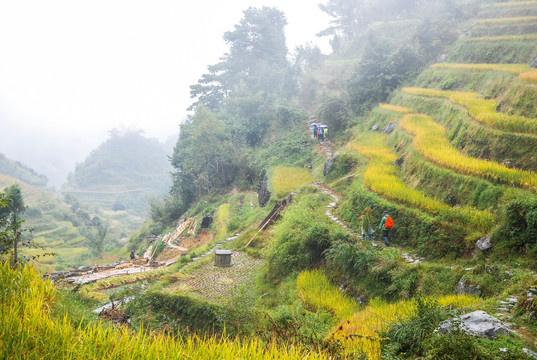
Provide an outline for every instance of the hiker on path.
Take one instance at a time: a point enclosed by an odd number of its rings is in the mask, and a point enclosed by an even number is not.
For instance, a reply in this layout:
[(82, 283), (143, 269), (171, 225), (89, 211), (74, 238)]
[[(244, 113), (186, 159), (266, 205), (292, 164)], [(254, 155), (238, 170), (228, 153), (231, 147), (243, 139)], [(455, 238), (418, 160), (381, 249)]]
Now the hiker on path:
[(318, 129), (317, 124), (314, 124), (313, 127), (313, 134), (315, 140), (317, 137), (317, 133)]
[(135, 251), (133, 250), (131, 250), (130, 257), (131, 260), (134, 260), (136, 258), (135, 253)]
[(319, 135), (318, 133), (319, 139), (320, 141), (324, 141), (324, 128), (320, 127), (319, 128)]
[(324, 140), (327, 140), (327, 132), (328, 128), (326, 127), (324, 127), (323, 130), (323, 136)]
[(371, 222), (371, 216), (372, 210), (370, 207), (366, 207), (368, 208), (364, 209), (363, 213), (360, 218), (361, 220), (361, 228), (362, 238), (365, 242), (366, 233), (367, 235), (369, 240), (371, 240), (372, 234), (375, 231), (372, 229)]
[(379, 225), (379, 230), (382, 230), (382, 233), (385, 244), (385, 246), (389, 246), (389, 232), (390, 230), (393, 226), (394, 221), (393, 220), (389, 215), (387, 211), (384, 211), (383, 216)]

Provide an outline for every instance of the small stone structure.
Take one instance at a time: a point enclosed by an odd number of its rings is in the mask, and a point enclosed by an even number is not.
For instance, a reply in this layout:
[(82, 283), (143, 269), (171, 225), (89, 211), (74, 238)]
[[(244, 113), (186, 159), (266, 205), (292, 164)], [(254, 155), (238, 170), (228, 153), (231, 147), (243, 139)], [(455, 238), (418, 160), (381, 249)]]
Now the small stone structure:
[(215, 261), (214, 265), (216, 266), (223, 267), (227, 267), (231, 266), (231, 262), (232, 250), (215, 250)]

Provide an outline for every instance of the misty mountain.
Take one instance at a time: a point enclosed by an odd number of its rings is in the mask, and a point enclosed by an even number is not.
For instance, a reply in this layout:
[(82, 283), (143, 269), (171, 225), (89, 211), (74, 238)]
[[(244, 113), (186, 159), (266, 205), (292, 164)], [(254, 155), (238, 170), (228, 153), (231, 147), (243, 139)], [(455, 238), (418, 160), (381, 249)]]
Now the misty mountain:
[(128, 130), (123, 132), (116, 130), (110, 131), (110, 137), (96, 149), (92, 151), (85, 161), (77, 165), (74, 171), (69, 174), (67, 183), (63, 185), (61, 191), (65, 194), (73, 195), (83, 203), (107, 210), (124, 210), (132, 214), (143, 215), (146, 211), (146, 204), (149, 197), (166, 194), (171, 184), (170, 175), (171, 168), (168, 157), (169, 146), (160, 143), (155, 139), (148, 139), (136, 131)]
[(21, 162), (8, 159), (4, 154), (0, 154), (0, 174), (6, 175), (15, 178), (24, 182), (30, 185), (41, 187), (47, 187), (48, 179), (45, 175), (37, 173), (35, 170), (21, 163)]

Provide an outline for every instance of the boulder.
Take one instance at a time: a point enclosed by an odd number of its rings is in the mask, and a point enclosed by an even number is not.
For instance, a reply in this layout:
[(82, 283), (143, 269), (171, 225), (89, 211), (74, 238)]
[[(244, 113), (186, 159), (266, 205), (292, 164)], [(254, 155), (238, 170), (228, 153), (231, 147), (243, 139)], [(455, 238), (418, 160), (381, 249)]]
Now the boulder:
[(268, 179), (265, 175), (260, 181), (258, 185), (257, 191), (259, 204), (260, 207), (264, 207), (268, 202), (269, 201), (271, 196), (271, 193), (268, 189)]
[(526, 348), (523, 348), (522, 350), (525, 354), (534, 358), (537, 359), (537, 353), (536, 353), (533, 351)]
[(513, 332), (505, 326), (501, 321), (494, 317), (489, 315), (484, 311), (479, 310), (444, 321), (440, 325), (439, 332), (445, 334), (451, 334), (457, 331), (461, 331), (468, 335), (469, 335), (491, 339), (495, 339), (498, 335), (507, 335)]
[(537, 68), (537, 56), (529, 65), (530, 67)]
[(377, 124), (375, 124), (371, 127), (370, 131), (378, 131), (379, 127)]
[(393, 122), (395, 123), (390, 123), (386, 125), (382, 132), (388, 134), (394, 131), (397, 126), (397, 123)]
[(480, 239), (476, 242), (476, 246), (480, 251), (484, 251), (488, 250), (493, 247), (493, 245), (491, 241), (490, 236), (486, 236), (486, 237)]
[(210, 214), (204, 216), (201, 221), (200, 226), (200, 228), (207, 228), (212, 224), (215, 211), (214, 209)]
[(481, 293), (481, 289), (479, 285), (475, 284), (469, 283), (464, 276), (459, 280), (459, 281), (457, 285), (456, 292), (458, 294), (466, 294), (470, 295), (479, 296)]

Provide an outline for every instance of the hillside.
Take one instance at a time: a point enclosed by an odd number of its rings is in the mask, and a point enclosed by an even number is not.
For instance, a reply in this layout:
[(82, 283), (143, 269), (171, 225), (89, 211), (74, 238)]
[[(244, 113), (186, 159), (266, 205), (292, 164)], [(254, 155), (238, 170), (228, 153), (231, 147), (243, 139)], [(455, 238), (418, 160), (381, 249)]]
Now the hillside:
[(148, 210), (147, 205), (148, 198), (164, 195), (168, 191), (170, 184), (170, 168), (166, 146), (161, 144), (156, 140), (146, 138), (134, 130), (123, 132), (113, 131), (108, 139), (90, 154), (83, 163), (77, 165), (75, 170), (69, 175), (67, 183), (62, 186), (61, 192), (75, 197), (86, 206), (112, 211), (126, 211), (133, 215), (140, 216), (147, 215)]
[(20, 180), (30, 185), (40, 187), (46, 187), (48, 180), (46, 176), (39, 174), (32, 169), (17, 161), (10, 160), (4, 155), (0, 153), (0, 174), (12, 177)]
[[(90, 212), (81, 207), (72, 199), (66, 199), (60, 194), (53, 191), (32, 186), (21, 181), (4, 175), (0, 175), (0, 190), (4, 190), (8, 186), (15, 184), (20, 186), (27, 209), (23, 216), (25, 220), (23, 227), (33, 230), (27, 235), (32, 239), (37, 248), (25, 248), (21, 250), (21, 254), (26, 257), (34, 257), (39, 269), (43, 271), (64, 270), (91, 264), (103, 262), (95, 252), (95, 243), (98, 239), (97, 230), (99, 226), (110, 225), (110, 230), (102, 245), (112, 258), (117, 258), (118, 248), (121, 244), (120, 240), (135, 229), (141, 219), (136, 219), (124, 212), (104, 212), (100, 210), (96, 212)], [(56, 255), (42, 255), (53, 253)]]
[[(324, 57), (312, 47), (299, 49), (295, 64), (287, 62), (284, 31), (285, 15), (274, 8), (248, 8), (233, 30), (223, 35), (230, 48), (192, 87), (193, 113), (186, 119), (171, 157), (173, 180), (168, 195), (151, 203), (149, 221), (129, 239), (127, 247), (135, 250), (136, 261), (58, 282), (58, 290), (36, 278), (31, 269), (0, 268), (0, 285), (8, 289), (3, 314), (15, 314), (1, 319), (17, 330), (1, 339), (17, 355), (30, 348), (37, 357), (54, 353), (72, 354), (73, 358), (96, 357), (116, 359), (174, 357), (206, 358), (423, 359), (527, 360), (536, 358), (537, 228), (537, 68), (528, 65), (536, 60), (537, 1), (429, 1), (383, 0), (362, 3), (331, 0), (321, 6), (334, 20), (322, 33), (331, 39), (333, 54)], [(98, 149), (79, 171), (79, 184), (114, 183), (115, 175), (98, 172), (112, 140)], [(324, 140), (318, 140), (311, 131), (320, 122), (329, 129)], [(391, 230), (382, 229), (387, 213), (395, 221)], [(486, 330), (473, 328), (465, 320), (474, 319)], [(108, 309), (99, 308), (100, 324), (94, 309), (114, 300)], [(37, 312), (34, 302), (55, 310)], [(29, 327), (38, 337), (26, 336)], [(53, 340), (62, 333), (66, 342)], [(131, 172), (122, 178), (128, 185)], [(27, 283), (33, 291), (22, 291)]]

